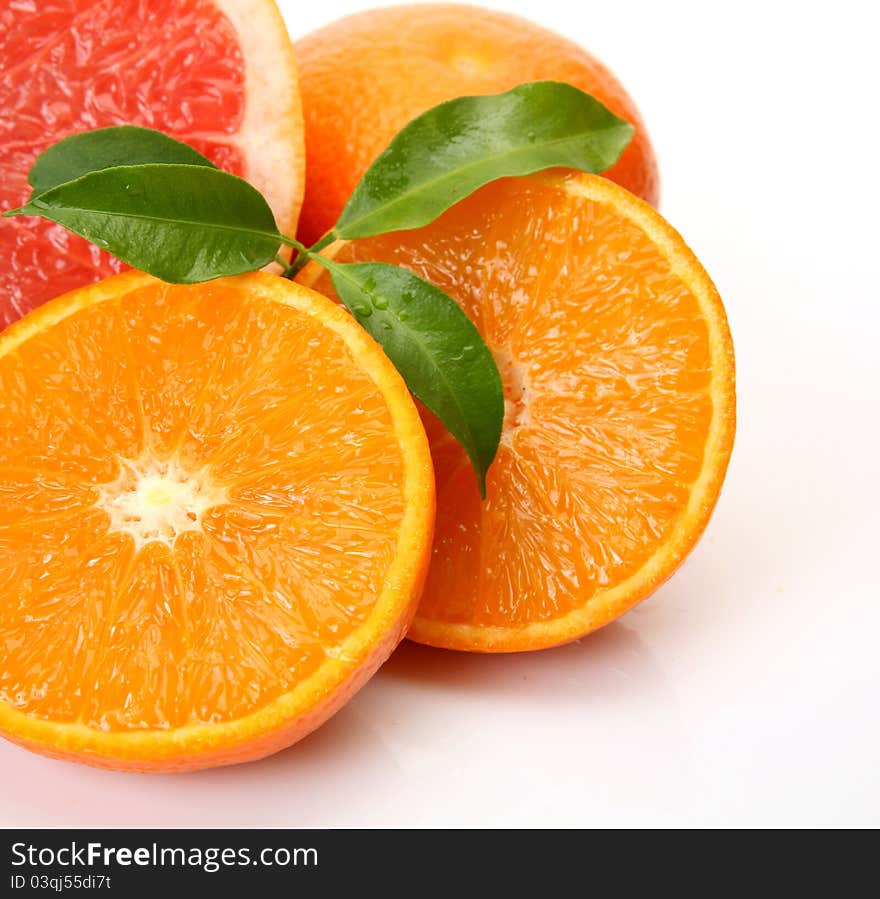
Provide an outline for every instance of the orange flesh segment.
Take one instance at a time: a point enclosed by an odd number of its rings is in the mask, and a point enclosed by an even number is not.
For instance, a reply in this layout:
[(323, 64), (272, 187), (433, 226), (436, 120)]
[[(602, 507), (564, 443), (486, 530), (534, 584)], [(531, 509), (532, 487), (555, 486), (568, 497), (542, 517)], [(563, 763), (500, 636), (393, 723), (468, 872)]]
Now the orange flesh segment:
[[(405, 506), (404, 462), (385, 396), (338, 334), (296, 307), (256, 297), (235, 278), (190, 288), (169, 286), (132, 274), (131, 289), (74, 312), (0, 357), (0, 591), (0, 701), (29, 716), (113, 732), (229, 722), (266, 706), (317, 670), (326, 660), (344, 656), (346, 641), (369, 619), (396, 553)], [(178, 502), (182, 518), (166, 515), (168, 503)]]
[[(733, 359), (723, 308), (705, 273), (672, 229), (627, 192), (593, 176), (553, 174), (501, 181), (483, 188), (426, 228), (338, 245), (336, 261), (388, 261), (410, 268), (452, 295), (480, 329), (495, 356), (505, 385), (506, 413), (502, 443), (488, 478), (488, 500), (482, 504), (464, 453), (429, 412), (424, 414), (437, 476), (438, 510), (432, 566), (411, 636), (438, 645), (469, 649), (522, 649), (564, 642), (605, 623), (648, 593), (671, 572), (702, 531), (717, 494), (730, 451), (733, 423)], [(318, 274), (313, 286), (332, 295), (328, 277)]]

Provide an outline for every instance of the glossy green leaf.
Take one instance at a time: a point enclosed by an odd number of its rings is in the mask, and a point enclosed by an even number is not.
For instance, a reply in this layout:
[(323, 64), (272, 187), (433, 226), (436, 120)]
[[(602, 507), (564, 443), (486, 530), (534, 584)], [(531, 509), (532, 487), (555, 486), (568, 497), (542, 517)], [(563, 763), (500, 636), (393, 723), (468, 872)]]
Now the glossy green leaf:
[(334, 263), (319, 257), (319, 262), (329, 269), (336, 292), (362, 326), (379, 342), (406, 382), (411, 392), (431, 410), (462, 445), (470, 458), (478, 478), (481, 494), (485, 497), (485, 476), (499, 445), (504, 412), (503, 388), (494, 358), (474, 325), (451, 298), (438, 288), (408, 271), (383, 263)]
[(101, 247), (128, 264), (171, 283), (193, 283), (256, 270), (273, 261), (282, 242), (271, 209), (261, 194), (244, 180), (214, 168), (189, 165), (151, 164), (110, 168), (93, 172), (34, 197), (23, 207), (6, 214), (37, 215), (60, 224)]
[(151, 163), (197, 165), (215, 168), (213, 163), (191, 147), (156, 130), (132, 126), (112, 126), (73, 135), (51, 146), (38, 156), (27, 177), (33, 189), (33, 197), (94, 171), (120, 166), (142, 165)]
[(523, 175), (552, 167), (566, 167), (599, 173), (613, 166), (629, 142), (635, 129), (592, 97), (566, 83), (533, 81), (498, 95), (458, 98), (435, 107), (409, 123), (379, 156), (356, 187), (330, 236), (337, 238), (352, 239), (423, 226), (481, 186), (498, 178)]

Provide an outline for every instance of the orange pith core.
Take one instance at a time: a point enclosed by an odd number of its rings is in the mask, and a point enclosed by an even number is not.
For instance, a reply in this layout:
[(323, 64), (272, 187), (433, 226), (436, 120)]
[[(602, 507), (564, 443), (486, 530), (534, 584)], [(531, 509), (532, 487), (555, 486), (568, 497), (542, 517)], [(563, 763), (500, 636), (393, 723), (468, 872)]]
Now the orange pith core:
[(254, 712), (293, 689), (329, 659), (346, 659), (350, 640), (371, 616), (397, 551), (405, 508), (405, 467), (386, 397), (337, 332), (294, 306), (254, 296), (251, 281), (225, 280), (192, 288), (172, 287), (132, 274), (134, 289), (74, 311), (11, 349), (0, 343), (0, 657), (0, 702), (28, 716), (112, 733), (229, 722)]

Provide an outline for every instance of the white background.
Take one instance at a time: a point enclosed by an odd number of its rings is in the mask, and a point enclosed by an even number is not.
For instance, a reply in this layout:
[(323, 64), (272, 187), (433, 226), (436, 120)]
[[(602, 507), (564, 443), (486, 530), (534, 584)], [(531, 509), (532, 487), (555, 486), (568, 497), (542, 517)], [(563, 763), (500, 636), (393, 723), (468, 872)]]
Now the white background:
[[(727, 484), (708, 533), (683, 569), (647, 603), (603, 631), (571, 647), (523, 656), (477, 657), (405, 645), (357, 698), (321, 730), (292, 749), (258, 764), (185, 776), (143, 776), (108, 773), (40, 758), (5, 743), (0, 746), (0, 825), (214, 826), (335, 825), (880, 825), (880, 591), (878, 587), (878, 330), (880, 326), (878, 191), (877, 29), (864, 2), (808, 3), (606, 0), (587, 3), (506, 0), (491, 5), (528, 15), (582, 43), (614, 69), (640, 105), (660, 159), (664, 213), (681, 230), (715, 279), (730, 313), (739, 370), (739, 432)], [(282, 2), (293, 37), (366, 4)]]

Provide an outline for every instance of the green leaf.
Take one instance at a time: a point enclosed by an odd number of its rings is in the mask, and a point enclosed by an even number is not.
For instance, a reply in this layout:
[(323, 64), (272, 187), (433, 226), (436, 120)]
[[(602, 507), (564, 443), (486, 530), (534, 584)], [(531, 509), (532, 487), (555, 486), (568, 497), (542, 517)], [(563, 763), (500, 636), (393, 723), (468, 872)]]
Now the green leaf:
[(435, 107), (409, 123), (375, 161), (355, 189), (331, 234), (334, 238), (351, 239), (421, 227), (484, 184), (502, 177), (523, 175), (552, 167), (567, 167), (598, 173), (613, 166), (633, 136), (634, 128), (590, 96), (567, 84), (547, 81), (527, 83), (499, 95), (458, 98)]
[(242, 179), (214, 168), (189, 165), (150, 164), (118, 167), (92, 172), (34, 197), (25, 206), (4, 215), (36, 215), (58, 223), (98, 245), (130, 265), (171, 283), (193, 283), (259, 269), (273, 261), (282, 242), (269, 204), (258, 191)]
[(197, 165), (215, 168), (212, 162), (189, 146), (156, 130), (126, 125), (98, 129), (73, 135), (51, 146), (38, 156), (27, 177), (33, 189), (32, 198), (67, 182), (75, 180), (87, 173), (113, 167), (154, 163)]
[(316, 255), (317, 260), (329, 270), (336, 292), (362, 326), (379, 342), (406, 382), (411, 392), (433, 412), (465, 449), (477, 474), (481, 495), (485, 498), (485, 476), (499, 445), (504, 412), (504, 400), (501, 380), (493, 356), (474, 325), (451, 298), (438, 288), (408, 271), (383, 263), (334, 263)]

